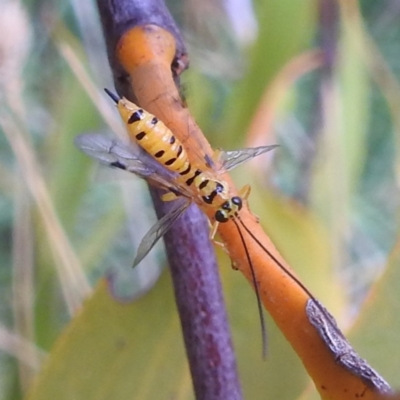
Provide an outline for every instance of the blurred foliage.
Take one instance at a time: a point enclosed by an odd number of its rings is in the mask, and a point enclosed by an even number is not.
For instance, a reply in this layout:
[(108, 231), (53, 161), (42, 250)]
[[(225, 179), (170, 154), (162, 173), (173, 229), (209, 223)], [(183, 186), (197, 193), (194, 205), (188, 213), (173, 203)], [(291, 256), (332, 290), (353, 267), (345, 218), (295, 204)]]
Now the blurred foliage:
[[(137, 398), (193, 398), (168, 276), (164, 275), (153, 289), (137, 301), (132, 300), (154, 282), (165, 258), (153, 251), (137, 272), (130, 269), (136, 245), (152, 222), (151, 211), (143, 186), (121, 174), (99, 168), (73, 146), (73, 139), (79, 132), (105, 130), (104, 117), (82, 87), (82, 78), (73, 73), (59, 46), (68, 43), (100, 88), (111, 84), (94, 3), (54, 2), (43, 0), (26, 0), (20, 8), (17, 3), (3, 0), (0, 21), (1, 84), (0, 185), (0, 306), (0, 398), (7, 400), (19, 399), (31, 388), (29, 399), (69, 399), (76, 384), (75, 398)], [(323, 33), (328, 27), (321, 23), (318, 7), (323, 2), (292, 0), (263, 0), (253, 4), (259, 32), (252, 46), (248, 42), (256, 27), (234, 25), (221, 5), (211, 11), (218, 22), (193, 25), (192, 21), (207, 21), (207, 9), (193, 4), (177, 15), (190, 44), (191, 68), (184, 76), (187, 100), (214, 146), (232, 149), (244, 146), (278, 142), (281, 146), (274, 154), (236, 170), (234, 176), (239, 184), (252, 183), (251, 207), (279, 249), (305, 282), (349, 330), (353, 345), (392, 385), (397, 386), (400, 357), (397, 346), (398, 246), (399, 119), (400, 99), (400, 8), (395, 0), (375, 1), (343, 2), (337, 19), (337, 37), (332, 36), (335, 51), (331, 70), (323, 64), (316, 67), (309, 57), (301, 69), (298, 57), (313, 48), (324, 46)], [(315, 398), (299, 360), (270, 320), (268, 362), (261, 361), (255, 296), (242, 277), (232, 271), (225, 255), (221, 255), (221, 270), (245, 397), (249, 399), (274, 398)], [(87, 302), (82, 302), (102, 275), (125, 300), (114, 300), (102, 279)], [(33, 390), (32, 381), (42, 368), (44, 353), (51, 351), (51, 356)], [(20, 139), (35, 161), (31, 162), (16, 141)], [(236, 16), (247, 15), (252, 10), (236, 8)], [(254, 124), (256, 114), (266, 117), (264, 123)], [(85, 306), (71, 322), (71, 316), (81, 304)], [(171, 9), (182, 10), (181, 4), (171, 1)]]

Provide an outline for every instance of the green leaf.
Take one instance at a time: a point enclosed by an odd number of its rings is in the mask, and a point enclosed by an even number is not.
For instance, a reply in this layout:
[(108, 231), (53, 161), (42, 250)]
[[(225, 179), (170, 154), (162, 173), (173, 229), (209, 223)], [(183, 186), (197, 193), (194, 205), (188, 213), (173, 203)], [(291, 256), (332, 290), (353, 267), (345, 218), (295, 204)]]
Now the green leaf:
[[(110, 399), (150, 399), (161, 398), (188, 399), (193, 398), (192, 384), (186, 361), (177, 314), (173, 300), (169, 275), (165, 274), (152, 290), (137, 301), (124, 302), (115, 300), (108, 290), (105, 281), (101, 281), (92, 297), (85, 303), (84, 307), (58, 339), (35, 385), (26, 400), (69, 399), (79, 400)], [(238, 362), (245, 398), (257, 399), (272, 398), (292, 399), (301, 391), (306, 383), (307, 377), (300, 361), (272, 321), (268, 322), (269, 347), (267, 361), (261, 360), (261, 335), (255, 296), (242, 275), (231, 270), (229, 260), (225, 257), (224, 281)]]
[(398, 242), (392, 253), (390, 260), (383, 275), (370, 291), (369, 295), (364, 304), (358, 320), (352, 329), (349, 335), (349, 339), (359, 353), (394, 387), (398, 387), (399, 383), (400, 360), (398, 346), (400, 335), (400, 319), (397, 317), (400, 313), (399, 293), (400, 271), (400, 246)]
[(44, 368), (35, 386), (28, 396), (28, 400), (65, 399), (85, 400), (98, 399), (154, 399), (163, 394), (164, 398), (185, 399), (190, 398), (191, 388), (179, 327), (179, 323), (172, 297), (169, 278), (166, 274), (154, 289), (137, 301), (124, 302), (115, 300), (108, 290), (106, 282), (102, 280), (91, 298), (84, 304), (84, 308), (75, 318), (58, 339)]

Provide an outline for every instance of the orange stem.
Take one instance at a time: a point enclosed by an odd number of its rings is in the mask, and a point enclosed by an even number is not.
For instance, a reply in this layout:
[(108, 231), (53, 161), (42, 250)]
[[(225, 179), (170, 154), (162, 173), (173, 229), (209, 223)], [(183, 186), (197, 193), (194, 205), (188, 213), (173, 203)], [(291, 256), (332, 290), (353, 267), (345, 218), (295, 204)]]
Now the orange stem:
[[(337, 361), (337, 356), (331, 350), (311, 323), (306, 313), (306, 305), (310, 298), (303, 288), (278, 265), (253, 239), (242, 227), (244, 239), (248, 249), (257, 280), (262, 302), (280, 329), (299, 356), (323, 399), (347, 399), (351, 398), (378, 399), (379, 390), (369, 381), (364, 379)], [(175, 56), (175, 41), (172, 35), (161, 28), (152, 25), (132, 28), (121, 39), (117, 48), (117, 58), (130, 77), (133, 90), (140, 105), (163, 121), (184, 144), (191, 160), (201, 160), (206, 154), (212, 155), (213, 151), (181, 100), (179, 93), (172, 78), (171, 64)], [(245, 276), (249, 282), (253, 284), (250, 267), (240, 236), (234, 221), (219, 224), (218, 232), (236, 266)], [(244, 224), (253, 234), (291, 274), (295, 275), (280, 255), (247, 207), (240, 212), (240, 218)], [(225, 174), (221, 176), (232, 188), (232, 194), (236, 192), (229, 176)], [(211, 207), (202, 209), (212, 220), (214, 211)]]

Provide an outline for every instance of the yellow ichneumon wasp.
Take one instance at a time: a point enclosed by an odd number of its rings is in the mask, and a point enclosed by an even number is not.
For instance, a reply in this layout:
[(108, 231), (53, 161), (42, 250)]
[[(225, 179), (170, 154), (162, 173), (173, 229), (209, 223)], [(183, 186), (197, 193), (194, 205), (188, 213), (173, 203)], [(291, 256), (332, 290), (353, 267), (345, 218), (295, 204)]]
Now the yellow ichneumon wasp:
[(229, 186), (217, 176), (222, 171), (228, 171), (252, 158), (276, 148), (278, 145), (274, 145), (224, 152), (217, 152), (218, 161), (221, 165), (220, 171), (210, 170), (205, 161), (203, 166), (195, 165), (190, 162), (183, 145), (165, 125), (164, 123), (151, 114), (124, 98), (119, 98), (109, 91), (105, 90), (115, 102), (128, 131), (131, 141), (135, 142), (141, 147), (137, 148), (132, 144), (125, 144), (115, 139), (111, 139), (98, 134), (85, 134), (78, 137), (75, 142), (79, 148), (94, 158), (113, 167), (119, 168), (134, 173), (167, 190), (162, 199), (168, 201), (183, 197), (187, 200), (178, 204), (170, 213), (161, 219), (157, 223), (145, 236), (140, 245), (134, 263), (134, 267), (145, 257), (154, 245), (193, 201), (202, 207), (208, 207), (214, 210), (214, 223), (211, 234), (212, 239), (215, 235), (217, 224), (236, 218), (249, 193), (249, 187), (245, 186), (240, 192), (239, 196), (231, 195)]
[[(212, 158), (205, 160), (203, 165), (194, 164), (189, 159), (183, 145), (167, 127), (164, 123), (151, 114), (124, 98), (120, 98), (106, 89), (107, 94), (114, 100), (128, 131), (132, 143), (126, 144), (118, 140), (109, 138), (100, 134), (84, 134), (76, 138), (75, 143), (79, 148), (90, 156), (110, 166), (131, 172), (168, 191), (161, 199), (168, 201), (180, 198), (185, 200), (176, 203), (175, 207), (155, 224), (144, 237), (139, 246), (133, 265), (139, 264), (157, 242), (193, 202), (204, 208), (211, 208), (214, 213), (214, 218), (210, 238), (214, 238), (219, 223), (223, 223), (238, 218), (241, 209), (250, 191), (249, 186), (245, 186), (237, 195), (232, 195), (229, 186), (217, 176), (223, 171), (228, 171), (250, 159), (276, 148), (277, 145), (265, 146), (224, 152), (219, 150), (214, 158), (220, 166), (219, 170), (210, 169), (209, 164), (213, 162)], [(264, 345), (265, 350), (265, 324), (262, 312), (262, 308), (255, 275), (252, 269), (253, 283), (255, 287)], [(242, 235), (239, 227), (235, 221), (244, 246), (251, 266), (251, 261)], [(133, 142), (140, 146), (134, 146)]]
[[(77, 137), (75, 143), (83, 152), (105, 164), (133, 173), (166, 190), (166, 194), (161, 198), (165, 201), (179, 199), (170, 212), (160, 219), (143, 238), (139, 246), (134, 262), (134, 266), (140, 263), (157, 242), (194, 201), (203, 209), (211, 209), (214, 215), (210, 237), (214, 238), (218, 224), (233, 221), (240, 236), (250, 268), (255, 289), (263, 338), (263, 353), (265, 354), (266, 343), (265, 338), (266, 332), (258, 286), (250, 254), (244, 239), (242, 227), (250, 236), (286, 274), (300, 286), (315, 303), (318, 309), (325, 314), (326, 310), (318, 303), (306, 287), (257, 239), (240, 218), (240, 211), (250, 192), (249, 187), (245, 186), (238, 195), (233, 194), (228, 184), (219, 177), (222, 172), (229, 171), (250, 159), (274, 149), (278, 146), (273, 145), (242, 149), (234, 151), (218, 151), (214, 157), (205, 159), (203, 163), (191, 162), (183, 145), (165, 125), (153, 115), (124, 98), (120, 98), (106, 89), (107, 94), (113, 99), (126, 126), (131, 142), (127, 143), (99, 134), (84, 134)], [(213, 164), (218, 165), (218, 169), (212, 168)]]

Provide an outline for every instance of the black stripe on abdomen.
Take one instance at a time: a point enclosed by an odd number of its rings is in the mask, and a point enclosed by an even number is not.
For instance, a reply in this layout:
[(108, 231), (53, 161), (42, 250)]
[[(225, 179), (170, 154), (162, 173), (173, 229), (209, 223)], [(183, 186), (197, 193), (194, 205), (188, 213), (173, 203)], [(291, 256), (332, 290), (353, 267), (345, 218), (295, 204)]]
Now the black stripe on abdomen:
[(177, 159), (178, 158), (174, 158), (170, 159), (164, 163), (166, 166), (169, 166), (173, 164)]
[(141, 120), (144, 114), (144, 110), (140, 109), (139, 109), (132, 113), (127, 122), (128, 124), (132, 124)]
[(210, 204), (212, 204), (216, 195), (217, 195), (217, 191), (215, 189), (210, 195), (206, 196), (202, 196), (203, 199), (205, 203)]
[(187, 168), (187, 169), (181, 172), (180, 173), (181, 176), (185, 175), (189, 173), (191, 169), (191, 167), (190, 162)]
[(199, 189), (203, 190), (201, 189), (203, 189), (208, 185), (209, 181), (207, 178), (206, 180), (202, 181), (199, 186)]
[(163, 156), (165, 152), (164, 150), (161, 150), (157, 152), (153, 155), (157, 158), (159, 158)]
[(186, 184), (189, 186), (191, 186), (194, 181), (202, 172), (201, 170), (196, 170), (193, 176), (186, 181)]
[[(206, 196), (202, 196), (203, 199), (205, 203), (210, 204), (212, 204), (216, 196), (223, 191), (224, 187), (221, 183), (217, 182), (214, 190), (210, 194)], [(199, 185), (200, 190), (203, 187), (201, 187), (204, 183), (208, 184), (208, 180), (207, 180), (203, 182)], [(204, 187), (206, 186), (205, 184)]]
[(135, 135), (135, 138), (139, 141), (143, 139), (146, 135), (146, 132), (143, 131), (139, 132), (139, 133)]

